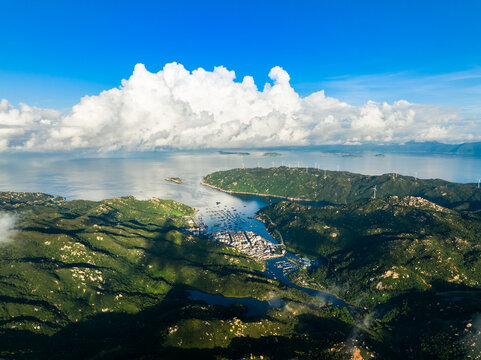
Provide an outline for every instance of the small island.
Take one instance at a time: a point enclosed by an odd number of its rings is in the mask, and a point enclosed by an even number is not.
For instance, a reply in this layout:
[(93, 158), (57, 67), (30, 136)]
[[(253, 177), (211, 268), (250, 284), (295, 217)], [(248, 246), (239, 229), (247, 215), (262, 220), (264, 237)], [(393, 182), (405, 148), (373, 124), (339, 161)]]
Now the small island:
[(170, 181), (178, 184), (180, 184), (184, 181), (181, 178), (177, 177), (169, 177), (165, 178), (166, 181)]
[(270, 157), (276, 157), (281, 156), (283, 155), (277, 152), (267, 152), (263, 154), (263, 156)]
[(225, 151), (221, 150), (217, 152), (222, 155), (237, 155), (244, 156), (248, 156), (251, 154), (248, 152), (243, 152), (229, 151)]

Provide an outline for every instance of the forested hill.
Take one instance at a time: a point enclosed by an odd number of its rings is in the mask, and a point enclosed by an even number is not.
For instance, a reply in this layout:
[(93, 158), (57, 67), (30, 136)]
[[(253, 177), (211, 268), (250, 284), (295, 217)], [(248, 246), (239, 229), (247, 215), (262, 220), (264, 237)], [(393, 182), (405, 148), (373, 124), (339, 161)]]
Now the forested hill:
[(320, 266), (294, 273), (291, 280), (327, 290), (350, 302), (369, 309), (376, 318), (376, 322), (384, 325), (386, 330), (380, 330), (384, 344), (397, 351), (402, 359), (481, 359), (481, 345), (478, 339), (480, 328), (471, 331), (481, 312), (479, 297), (481, 289), (481, 223), (477, 218), (438, 205), (418, 197), (394, 197), (361, 200), (346, 205), (317, 207), (286, 201), (276, 203), (259, 210), (258, 217), (265, 222), (273, 236), (281, 236), (289, 250), (318, 259)]
[[(194, 212), (194, 208), (169, 200), (153, 199), (141, 201), (130, 196), (99, 201), (68, 200), (39, 193), (0, 192), (0, 359), (7, 359), (197, 359), (249, 359), (255, 354), (257, 359), (304, 358), (347, 359), (352, 349), (351, 335), (355, 326), (354, 320), (345, 308), (327, 307), (315, 297), (311, 297), (298, 290), (285, 287), (262, 274), (262, 264), (232, 248), (184, 233), (183, 229)], [(358, 348), (367, 358), (378, 341), (375, 335), (355, 329), (366, 344)], [(217, 300), (223, 296), (231, 299), (230, 305), (190, 298), (189, 291), (203, 292)], [(249, 315), (241, 299), (247, 298), (253, 305), (248, 308), (260, 309), (253, 315)], [(269, 308), (267, 300), (275, 298), (280, 307)], [(381, 348), (375, 352), (387, 353), (390, 358), (393, 351)]]
[[(318, 208), (291, 202), (280, 202), (261, 209), (259, 215), (271, 230), (275, 228), (282, 234), (285, 244), (293, 251), (319, 258), (323, 266), (314, 271), (314, 275), (326, 288), (338, 284), (351, 284), (348, 292), (342, 295), (352, 302), (361, 294), (370, 294), (364, 298), (365, 305), (385, 301), (400, 291), (427, 290), (440, 281), (481, 289), (481, 240), (479, 236), (481, 229), (481, 222), (475, 218), (462, 216), (459, 212), (442, 207), (419, 197), (406, 197), (400, 198), (395, 196), (389, 198), (360, 200), (347, 205), (322, 207)], [(386, 273), (398, 274), (392, 280)]]
[(395, 195), (400, 196), (418, 196), (448, 207), (478, 207), (481, 203), (481, 191), (475, 183), (467, 184), (454, 183), (438, 179), (419, 179), (409, 176), (404, 176), (397, 174), (386, 174), (378, 176), (365, 175), (341, 171), (330, 171), (307, 168), (276, 167), (267, 169), (261, 168), (236, 169), (215, 172), (204, 177), (203, 181), (206, 185), (214, 187), (227, 192), (240, 193), (246, 193), (275, 196), (292, 199), (319, 201), (324, 201), (336, 204), (344, 204), (360, 199), (373, 197), (375, 188), (377, 198)]

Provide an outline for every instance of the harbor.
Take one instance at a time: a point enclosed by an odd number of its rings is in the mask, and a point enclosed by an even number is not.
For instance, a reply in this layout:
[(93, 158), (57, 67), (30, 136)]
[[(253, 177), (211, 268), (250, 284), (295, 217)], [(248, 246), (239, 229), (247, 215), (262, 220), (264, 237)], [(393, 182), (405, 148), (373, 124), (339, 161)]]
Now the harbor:
[(245, 209), (245, 205), (241, 207), (230, 206), (219, 201), (215, 201), (215, 205), (200, 209), (196, 216), (188, 219), (187, 221), (190, 227), (185, 231), (191, 234), (197, 236), (233, 247), (245, 254), (259, 261), (264, 261), (266, 266), (265, 270), (265, 274), (270, 277), (281, 281), (285, 283), (289, 282), (288, 275), (301, 268), (307, 269), (312, 266), (318, 266), (317, 261), (303, 257), (297, 256), (289, 252), (271, 236), (261, 221), (255, 218), (255, 214), (249, 209)]

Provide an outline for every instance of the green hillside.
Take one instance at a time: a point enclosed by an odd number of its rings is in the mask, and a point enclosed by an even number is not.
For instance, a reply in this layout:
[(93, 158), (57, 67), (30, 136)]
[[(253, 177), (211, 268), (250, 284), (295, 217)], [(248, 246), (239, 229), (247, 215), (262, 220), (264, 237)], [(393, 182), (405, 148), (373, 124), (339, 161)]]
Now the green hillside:
[(277, 167), (265, 169), (261, 168), (235, 169), (216, 172), (205, 176), (203, 180), (206, 185), (212, 186), (228, 192), (245, 193), (276, 196), (285, 198), (329, 202), (335, 204), (345, 204), (360, 199), (369, 198), (373, 196), (375, 185), (377, 197), (400, 196), (419, 196), (444, 206), (471, 207), (477, 209), (481, 207), (481, 189), (477, 189), (477, 184), (459, 184), (437, 179), (417, 179), (413, 177), (389, 174), (378, 176), (361, 175), (353, 173), (300, 168)]
[[(481, 222), (418, 197), (391, 197), (384, 199), (374, 199), (362, 200), (346, 205), (317, 208), (286, 202), (281, 202), (261, 210), (260, 215), (271, 229), (275, 228), (282, 234), (285, 244), (293, 251), (320, 258), (323, 265), (312, 272), (312, 276), (318, 280), (321, 285), (327, 288), (340, 284), (344, 285), (343, 295), (348, 299), (369, 306), (386, 300), (401, 291), (410, 290), (428, 290), (437, 282), (441, 281), (481, 289)], [(360, 293), (367, 299), (358, 299)]]
[[(301, 269), (290, 276), (293, 281), (335, 294), (349, 302), (364, 308), (368, 313), (363, 322), (370, 333), (375, 335), (392, 353), (386, 352), (379, 358), (422, 359), (481, 359), (481, 300), (481, 233), (480, 210), (481, 191), (476, 184), (458, 184), (436, 179), (426, 180), (390, 174), (374, 176), (309, 169), (294, 169), (282, 167), (267, 169), (236, 169), (209, 174), (204, 179), (205, 184), (227, 192), (276, 196), (288, 199), (313, 200), (318, 202), (306, 203), (282, 201), (260, 210), (258, 216), (266, 225), (273, 236), (283, 241), (289, 251), (318, 259), (320, 266), (309, 269)], [(376, 187), (376, 199), (372, 198)]]
[[(324, 302), (264, 277), (261, 272), (263, 265), (230, 248), (180, 232), (195, 209), (173, 201), (155, 199), (140, 201), (130, 197), (115, 198), (97, 202), (80, 200), (70, 201), (38, 193), (10, 193), (0, 193), (0, 217), (15, 218), (15, 228), (0, 246), (0, 359), (96, 359), (173, 358), (238, 359), (255, 357), (264, 359), (291, 358), (310, 358), (343, 359), (352, 352), (353, 346), (367, 356), (378, 342), (376, 334), (370, 334), (350, 316), (346, 309), (326, 307)], [(189, 289), (233, 297), (252, 297), (262, 300), (281, 298), (285, 306), (269, 309), (265, 315), (246, 316), (246, 306), (240, 304), (227, 307), (189, 299)], [(364, 345), (353, 344), (350, 335), (356, 327), (359, 337), (365, 336)]]
[[(477, 338), (480, 326), (473, 330), (471, 322), (481, 320), (481, 302), (479, 298), (481, 293), (481, 223), (478, 218), (442, 207), (427, 200), (416, 197), (391, 197), (380, 199), (366, 199), (340, 206), (329, 206), (320, 208), (288, 202), (280, 202), (262, 209), (258, 216), (263, 220), (274, 235), (279, 231), (286, 245), (291, 251), (318, 258), (321, 265), (308, 271), (301, 270), (291, 277), (296, 282), (307, 282), (369, 310), (376, 322), (383, 325), (379, 332), (390, 347), (403, 349), (400, 353), (405, 358), (462, 359), (471, 358), (480, 359), (481, 347)], [(419, 333), (419, 337), (413, 338), (413, 328)]]

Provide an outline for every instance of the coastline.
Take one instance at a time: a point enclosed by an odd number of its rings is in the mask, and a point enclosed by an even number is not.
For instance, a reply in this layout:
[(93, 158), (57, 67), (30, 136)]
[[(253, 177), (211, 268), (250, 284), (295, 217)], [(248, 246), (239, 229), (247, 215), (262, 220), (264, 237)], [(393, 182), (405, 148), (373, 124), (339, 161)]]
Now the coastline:
[(232, 194), (249, 195), (265, 197), (272, 197), (293, 201), (310, 201), (314, 202), (317, 200), (314, 200), (306, 198), (295, 198), (277, 195), (263, 194), (259, 193), (245, 192), (226, 190), (223, 189), (213, 185), (207, 183), (203, 181), (202, 180), (201, 184), (208, 187), (227, 193)]
[(166, 178), (163, 180), (173, 182), (177, 184), (181, 184), (184, 182), (181, 179), (179, 180), (173, 178), (167, 177), (169, 178)]

